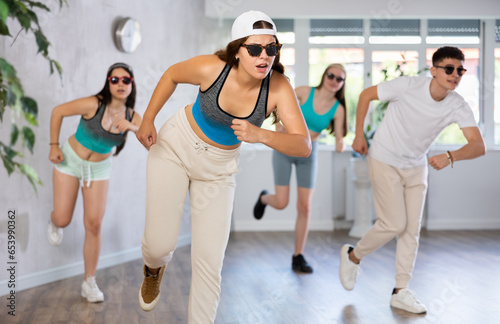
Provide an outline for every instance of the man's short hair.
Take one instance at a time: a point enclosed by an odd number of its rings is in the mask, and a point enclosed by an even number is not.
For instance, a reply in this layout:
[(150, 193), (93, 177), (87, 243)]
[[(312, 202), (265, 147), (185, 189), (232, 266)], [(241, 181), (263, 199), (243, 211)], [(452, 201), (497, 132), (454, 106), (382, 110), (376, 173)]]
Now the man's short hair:
[(446, 58), (457, 59), (464, 62), (465, 58), (465, 57), (463, 53), (459, 48), (450, 46), (444, 46), (435, 51), (432, 57), (432, 63), (434, 67)]

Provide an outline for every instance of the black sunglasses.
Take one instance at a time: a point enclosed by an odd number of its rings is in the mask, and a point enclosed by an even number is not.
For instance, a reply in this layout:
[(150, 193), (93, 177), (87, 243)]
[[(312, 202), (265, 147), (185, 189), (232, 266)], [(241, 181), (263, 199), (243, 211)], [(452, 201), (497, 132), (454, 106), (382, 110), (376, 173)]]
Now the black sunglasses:
[(130, 84), (133, 80), (133, 78), (131, 77), (121, 77), (111, 76), (107, 78), (109, 80), (111, 84), (118, 84), (120, 80), (126, 85)]
[(262, 52), (262, 50), (265, 50), (267, 55), (270, 56), (276, 56), (278, 53), (282, 45), (280, 44), (272, 43), (265, 46), (264, 46), (257, 44), (242, 44), (241, 46), (246, 48), (250, 56), (255, 57), (259, 57)]
[(335, 80), (339, 83), (340, 83), (344, 81), (345, 81), (345, 79), (339, 76), (335, 76), (335, 75), (331, 73), (327, 73), (326, 75), (329, 80), (337, 79)]
[[(444, 70), (447, 75), (451, 75), (454, 72), (455, 68), (454, 66), (433, 66), (436, 68), (440, 68), (444, 69)], [(458, 67), (457, 70), (457, 75), (461, 77), (467, 70), (462, 67)]]

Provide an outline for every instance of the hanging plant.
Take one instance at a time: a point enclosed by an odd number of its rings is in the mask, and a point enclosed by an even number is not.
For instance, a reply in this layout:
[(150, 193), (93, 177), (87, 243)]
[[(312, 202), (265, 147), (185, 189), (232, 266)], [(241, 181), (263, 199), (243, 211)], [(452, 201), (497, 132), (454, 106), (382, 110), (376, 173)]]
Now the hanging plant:
[[(9, 177), (16, 169), (28, 179), (37, 193), (37, 185), (43, 184), (32, 166), (21, 162), (24, 156), (16, 147), (20, 143), (23, 148), (27, 147), (32, 155), (35, 144), (35, 135), (32, 128), (37, 126), (38, 109), (36, 101), (32, 98), (25, 95), (21, 82), (17, 76), (15, 68), (5, 59), (0, 56), (0, 122), (3, 123), (6, 111), (10, 109), (11, 124), (10, 139), (7, 141), (0, 139), (0, 156)], [(39, 54), (49, 61), (51, 75), (56, 71), (62, 77), (62, 69), (58, 62), (52, 59), (48, 53), (50, 43), (43, 33), (36, 14), (34, 10), (42, 10), (50, 13), (50, 8), (40, 2), (25, 0), (0, 0), (0, 37), (8, 37), (13, 38), (12, 44), (21, 32), (34, 34)], [(21, 27), (14, 39), (6, 23), (9, 18), (17, 21)], [(59, 7), (61, 7), (67, 0), (59, 0)]]

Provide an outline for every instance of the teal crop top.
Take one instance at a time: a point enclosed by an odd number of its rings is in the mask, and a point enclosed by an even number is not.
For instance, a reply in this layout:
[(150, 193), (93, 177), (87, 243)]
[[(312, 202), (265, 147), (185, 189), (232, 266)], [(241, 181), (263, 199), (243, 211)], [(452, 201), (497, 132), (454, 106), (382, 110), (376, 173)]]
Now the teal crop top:
[[(95, 114), (92, 118), (88, 119), (81, 117), (75, 136), (76, 140), (82, 145), (88, 149), (101, 154), (106, 154), (110, 152), (113, 147), (121, 145), (125, 140), (126, 136), (126, 132), (122, 134), (120, 133), (112, 133), (106, 130), (102, 126), (102, 120), (106, 106), (105, 104), (99, 101), (99, 106)], [(125, 114), (127, 120), (131, 121), (133, 117), (129, 115), (129, 110), (127, 107)]]
[(310, 93), (306, 102), (301, 105), (301, 110), (308, 128), (309, 129), (319, 134), (322, 130), (327, 128), (331, 121), (334, 117), (336, 111), (339, 105), (338, 99), (334, 104), (329, 111), (324, 114), (320, 115), (315, 112), (313, 106), (313, 101), (315, 89), (316, 88), (312, 87)]

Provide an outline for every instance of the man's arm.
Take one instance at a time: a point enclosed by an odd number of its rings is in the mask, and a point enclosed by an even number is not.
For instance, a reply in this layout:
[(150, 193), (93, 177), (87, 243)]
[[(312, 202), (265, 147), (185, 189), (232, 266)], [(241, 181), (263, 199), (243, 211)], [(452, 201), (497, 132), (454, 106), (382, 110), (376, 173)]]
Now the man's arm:
[[(451, 160), (455, 162), (462, 160), (473, 159), (483, 155), (486, 153), (486, 150), (483, 138), (480, 132), (478, 127), (464, 127), (462, 131), (468, 143), (459, 149), (458, 150), (449, 152)], [(442, 153), (429, 158), (428, 162), (434, 169), (439, 170), (445, 167), (451, 163), (451, 162), (446, 153)]]
[(368, 148), (364, 134), (364, 123), (369, 107), (370, 101), (378, 99), (377, 87), (376, 85), (365, 89), (360, 94), (356, 111), (356, 121), (355, 138), (352, 145), (353, 150), (357, 152), (362, 155), (366, 155), (368, 152)]

